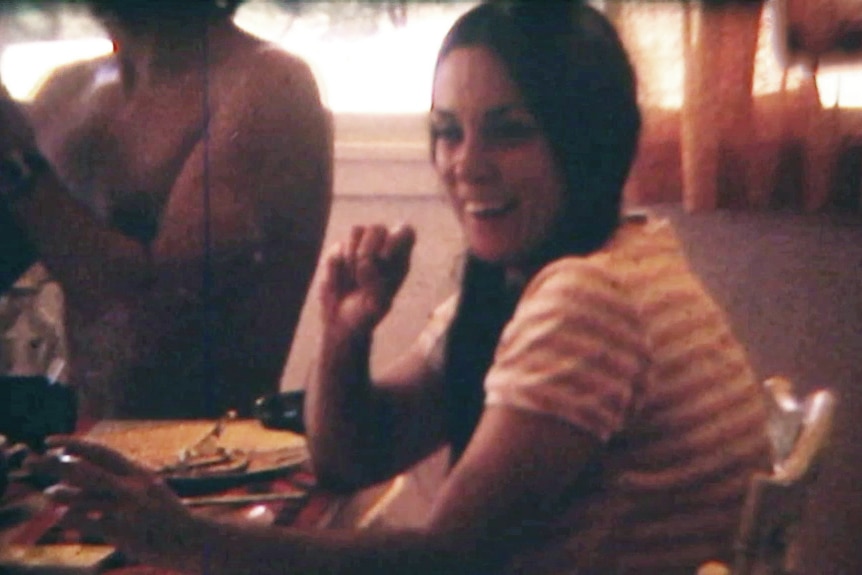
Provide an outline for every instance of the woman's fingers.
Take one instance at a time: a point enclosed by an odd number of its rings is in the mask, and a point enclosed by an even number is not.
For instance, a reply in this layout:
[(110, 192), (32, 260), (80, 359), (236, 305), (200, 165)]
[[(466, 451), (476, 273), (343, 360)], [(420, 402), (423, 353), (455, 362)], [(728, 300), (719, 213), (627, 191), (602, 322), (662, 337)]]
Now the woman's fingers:
[(113, 511), (110, 506), (102, 505), (86, 505), (80, 501), (75, 501), (71, 503), (66, 503), (67, 507), (59, 520), (58, 527), (63, 530), (72, 530), (76, 532), (81, 540), (110, 541), (114, 540), (119, 532), (116, 516), (124, 516)]
[(51, 486), (44, 490), (44, 494), (50, 499), (57, 504), (67, 506), (74, 510), (75, 514), (87, 513), (93, 510), (102, 510), (110, 508), (116, 504), (116, 499), (113, 494), (100, 492), (89, 489), (85, 490), (79, 487), (74, 487), (68, 484), (60, 483)]
[(330, 247), (326, 253), (323, 260), (321, 282), (322, 288), (321, 295), (324, 297), (342, 293), (348, 289), (350, 280), (347, 270), (346, 249), (345, 243), (337, 243)]
[(82, 457), (92, 463), (112, 473), (120, 475), (145, 475), (149, 473), (147, 469), (131, 461), (118, 452), (107, 447), (91, 442), (67, 436), (56, 436), (47, 438), (46, 445), (53, 449), (61, 448), (66, 455)]
[(351, 252), (355, 252), (363, 237), (365, 232), (365, 226), (359, 225), (354, 225), (351, 229), (347, 244), (348, 247)]
[(377, 224), (364, 226), (354, 226), (346, 240), (329, 247), (324, 258), (319, 295), (322, 311), (322, 317), (325, 322), (336, 320), (351, 326), (373, 326), (387, 313), (394, 297), (405, 279), (410, 257), (415, 240), (415, 231), (408, 225), (387, 226)]
[(365, 234), (365, 226), (353, 226), (348, 237), (347, 241), (342, 244), (342, 252), (344, 260), (347, 266), (353, 267), (355, 264), (359, 247)]
[(115, 498), (123, 489), (120, 477), (82, 458), (61, 455), (46, 457), (32, 466), (37, 470), (57, 479), (68, 486), (76, 488), (102, 498)]
[(389, 237), (389, 241), (386, 246), (385, 259), (396, 264), (405, 263), (409, 262), (410, 255), (415, 244), (416, 237), (415, 230), (410, 226), (405, 224), (401, 224), (391, 229)]
[(354, 226), (347, 241), (344, 243), (345, 259), (355, 261), (364, 258), (370, 258), (374, 260), (387, 260), (393, 256), (397, 250), (410, 249), (415, 241), (415, 231), (410, 225), (400, 224), (390, 227), (379, 224), (365, 226)]
[(364, 259), (368, 259), (375, 260), (380, 258), (382, 250), (386, 243), (388, 236), (388, 232), (387, 228), (381, 225), (366, 226), (365, 232), (357, 248), (357, 259), (360, 261)]
[(379, 224), (364, 226), (353, 226), (347, 240), (334, 246), (329, 252), (326, 263), (324, 280), (331, 285), (345, 285), (343, 281), (335, 282), (336, 278), (350, 283), (366, 285), (380, 281), (391, 283), (389, 276), (394, 271), (398, 273), (405, 269), (405, 265), (399, 265), (408, 260), (415, 241), (415, 232), (412, 227), (402, 224), (390, 228)]

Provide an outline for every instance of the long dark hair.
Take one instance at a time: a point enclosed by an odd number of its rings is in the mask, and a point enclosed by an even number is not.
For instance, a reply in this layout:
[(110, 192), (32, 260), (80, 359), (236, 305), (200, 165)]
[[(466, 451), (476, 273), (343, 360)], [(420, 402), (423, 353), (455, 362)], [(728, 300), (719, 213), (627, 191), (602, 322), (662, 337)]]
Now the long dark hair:
[(244, 0), (85, 0), (95, 15), (117, 15), (126, 25), (149, 22), (168, 22), (178, 19), (184, 21), (197, 21), (203, 18), (222, 18), (233, 15)]
[[(615, 29), (601, 13), (582, 2), (559, 0), (499, 2), (483, 2), (460, 17), (447, 34), (438, 53), (437, 67), (455, 47), (484, 46), (499, 56), (547, 138), (565, 178), (566, 196), (559, 224), (530, 260), (530, 268), (536, 271), (546, 263), (566, 255), (584, 255), (599, 249), (609, 240), (619, 225), (623, 187), (634, 157), (641, 126), (634, 71)], [(467, 255), (463, 272), (459, 305), (448, 335), (445, 372), (448, 403), (449, 433), (454, 457), (458, 457), (471, 437), (483, 407), (483, 383), (503, 328), (513, 314), (518, 295), (506, 287), (502, 268)], [(431, 137), (432, 160), (436, 141)]]

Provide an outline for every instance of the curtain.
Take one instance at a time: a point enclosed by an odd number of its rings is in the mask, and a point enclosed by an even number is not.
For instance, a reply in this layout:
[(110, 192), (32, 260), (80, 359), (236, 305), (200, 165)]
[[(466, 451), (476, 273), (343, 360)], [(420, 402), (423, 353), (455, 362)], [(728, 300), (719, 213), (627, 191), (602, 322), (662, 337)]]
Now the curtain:
[(641, 145), (625, 195), (629, 205), (680, 202), (690, 213), (718, 209), (786, 209), (802, 211), (833, 209), (859, 212), (862, 189), (862, 108), (846, 105), (840, 83), (847, 74), (829, 75), (812, 66), (782, 64), (771, 3), (745, 1), (708, 3), (690, 1), (608, 2), (605, 10), (619, 30), (637, 71), (644, 124)]

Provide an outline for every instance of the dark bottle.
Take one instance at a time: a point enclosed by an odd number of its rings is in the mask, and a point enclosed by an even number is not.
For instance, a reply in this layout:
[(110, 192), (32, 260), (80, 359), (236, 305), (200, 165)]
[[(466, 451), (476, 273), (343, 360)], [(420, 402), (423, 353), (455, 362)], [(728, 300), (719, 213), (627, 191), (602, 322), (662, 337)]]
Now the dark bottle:
[(46, 376), (7, 376), (0, 377), (0, 433), (6, 436), (11, 443), (22, 442), (37, 450), (41, 450), (45, 438), (50, 435), (71, 433), (76, 429), (77, 415), (77, 398), (74, 387), (57, 382)]
[(288, 430), (300, 434), (304, 434), (305, 430), (303, 418), (303, 407), (305, 399), (305, 390), (294, 390), (261, 396), (255, 402), (253, 412), (255, 418), (259, 420), (264, 427), (271, 429), (277, 429)]

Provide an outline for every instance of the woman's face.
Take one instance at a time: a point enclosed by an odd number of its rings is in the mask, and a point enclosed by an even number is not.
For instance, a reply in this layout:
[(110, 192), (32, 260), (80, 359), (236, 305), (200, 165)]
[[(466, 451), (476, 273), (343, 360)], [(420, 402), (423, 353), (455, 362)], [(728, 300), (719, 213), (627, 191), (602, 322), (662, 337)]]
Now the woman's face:
[(439, 178), (451, 201), (472, 255), (488, 262), (516, 264), (538, 246), (550, 233), (562, 211), (565, 186), (563, 177), (547, 140), (536, 119), (525, 106), (520, 93), (501, 61), (492, 51), (483, 47), (460, 47), (452, 50), (441, 62), (434, 80), (430, 122), (434, 145), (434, 164)]

